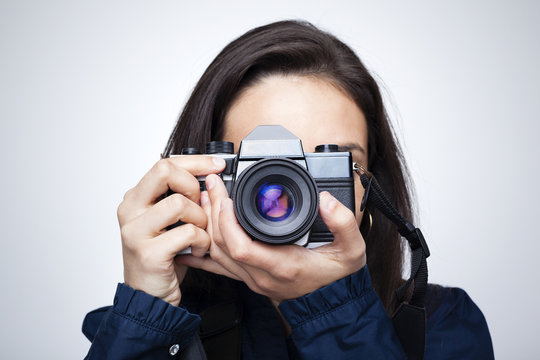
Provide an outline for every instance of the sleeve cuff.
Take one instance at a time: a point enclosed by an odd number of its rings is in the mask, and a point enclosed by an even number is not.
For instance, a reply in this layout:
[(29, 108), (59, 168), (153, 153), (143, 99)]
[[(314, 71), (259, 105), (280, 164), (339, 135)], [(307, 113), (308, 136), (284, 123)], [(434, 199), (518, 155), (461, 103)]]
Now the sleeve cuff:
[(163, 300), (139, 290), (135, 290), (127, 285), (119, 283), (116, 292), (112, 312), (121, 317), (132, 322), (145, 327), (149, 330), (154, 331), (172, 339), (182, 339), (180, 347), (184, 347), (190, 341), (197, 330), (201, 320), (199, 316), (190, 313), (184, 308), (171, 305)]
[(281, 313), (285, 318), (290, 326), (294, 328), (300, 326), (305, 322), (310, 320), (319, 315), (333, 310), (338, 307), (363, 296), (370, 291), (372, 291), (372, 285), (367, 265), (357, 272), (345, 277), (319, 289), (296, 299), (286, 300), (279, 305), (279, 309)]

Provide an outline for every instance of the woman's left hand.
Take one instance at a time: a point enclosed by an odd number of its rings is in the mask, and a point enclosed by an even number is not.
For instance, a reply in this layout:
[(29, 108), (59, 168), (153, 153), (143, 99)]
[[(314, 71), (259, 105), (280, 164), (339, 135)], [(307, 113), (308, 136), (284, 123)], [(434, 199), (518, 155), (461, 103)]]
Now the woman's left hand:
[(233, 204), (221, 179), (216, 175), (209, 175), (206, 179), (207, 192), (201, 193), (201, 204), (209, 218), (207, 230), (212, 240), (210, 248), (210, 257), (198, 257), (187, 255), (177, 256), (176, 261), (182, 264), (227, 276), (245, 282), (253, 291), (278, 301), (296, 298), (311, 292), (357, 271), (366, 264), (365, 242), (361, 234), (353, 212), (338, 201), (326, 191), (321, 192), (319, 212), (323, 220), (334, 236), (334, 242), (311, 250), (297, 245), (284, 245), (274, 246), (252, 240), (238, 223), (233, 210)]

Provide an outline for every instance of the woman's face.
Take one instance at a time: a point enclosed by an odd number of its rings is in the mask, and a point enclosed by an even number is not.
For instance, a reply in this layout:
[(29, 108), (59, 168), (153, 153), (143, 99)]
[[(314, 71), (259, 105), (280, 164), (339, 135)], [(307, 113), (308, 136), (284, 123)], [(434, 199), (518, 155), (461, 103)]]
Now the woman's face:
[[(235, 144), (235, 151), (237, 153), (241, 140), (245, 137), (256, 127), (260, 125), (281, 125), (300, 138), (305, 152), (314, 152), (317, 145), (322, 144), (337, 144), (347, 151), (351, 151), (354, 161), (367, 168), (367, 141), (368, 137), (366, 120), (363, 113), (356, 104), (345, 92), (326, 80), (310, 76), (270, 76), (248, 88), (234, 101), (225, 118), (223, 140), (230, 141)], [(359, 224), (362, 216), (359, 209), (364, 190), (360, 183), (358, 176), (355, 176), (356, 212), (356, 217)]]

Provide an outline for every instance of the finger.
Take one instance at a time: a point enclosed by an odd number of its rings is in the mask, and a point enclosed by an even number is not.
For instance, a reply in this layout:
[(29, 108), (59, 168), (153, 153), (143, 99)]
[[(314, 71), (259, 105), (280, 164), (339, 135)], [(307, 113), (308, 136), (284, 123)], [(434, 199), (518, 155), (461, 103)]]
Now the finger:
[(173, 191), (184, 195), (196, 203), (199, 203), (199, 184), (195, 176), (217, 173), (223, 170), (225, 166), (225, 161), (221, 158), (199, 155), (188, 155), (163, 159), (157, 162), (132, 190), (127, 193), (124, 201), (129, 203), (135, 207), (141, 207), (151, 205), (162, 195), (169, 189)]
[(200, 269), (217, 274), (226, 276), (233, 279), (242, 281), (238, 276), (233, 273), (229, 271), (221, 265), (209, 257), (197, 257), (189, 255), (181, 255), (175, 258), (175, 263), (180, 264), (194, 268)]
[(210, 258), (223, 269), (234, 276), (228, 276), (244, 282), (246, 285), (254, 291), (260, 294), (264, 294), (257, 284), (257, 282), (250, 272), (248, 272), (245, 265), (237, 262), (230, 258), (228, 254), (216, 245), (213, 243), (210, 250)]
[[(243, 281), (249, 284), (252, 280), (249, 275), (241, 267), (234, 263), (234, 261), (217, 246), (213, 240), (212, 221), (212, 206), (210, 200), (208, 191), (203, 191), (201, 194), (201, 206), (208, 217), (208, 224), (206, 230), (211, 239), (210, 253), (210, 257), (215, 264), (219, 265), (221, 269), (232, 275), (223, 274), (223, 275)], [(204, 270), (212, 271), (210, 268)], [(196, 261), (195, 259), (190, 261)]]
[(136, 218), (130, 223), (124, 226), (136, 228), (138, 233), (153, 236), (158, 235), (165, 228), (170, 225), (174, 224), (180, 220), (185, 223), (190, 223), (200, 228), (205, 229), (207, 225), (207, 216), (203, 209), (192, 201), (179, 193), (175, 193), (163, 199)]
[(359, 227), (353, 212), (340, 202), (327, 191), (320, 192), (320, 201), (319, 212), (322, 219), (334, 236), (334, 240), (331, 246), (338, 246), (350, 249), (360, 247), (362, 248), (366, 246), (360, 232)]
[[(227, 255), (217, 246), (213, 240), (214, 238), (213, 232), (212, 215), (212, 205), (210, 200), (208, 191), (203, 191), (201, 194), (201, 206), (209, 218), (206, 230), (211, 239), (210, 254), (212, 261), (220, 266), (225, 271), (235, 276), (225, 275), (234, 278), (239, 279), (247, 283), (251, 281), (249, 275), (242, 269)], [(216, 185), (214, 183), (211, 188)]]
[(213, 241), (219, 245), (222, 240), (218, 222), (221, 205), (221, 201), (225, 199), (229, 198), (227, 190), (222, 180), (217, 175), (211, 174), (206, 177), (206, 187), (208, 191), (211, 209), (212, 235)]
[(240, 280), (244, 282), (253, 290), (258, 292), (262, 294), (262, 290), (259, 289), (253, 276), (245, 269), (246, 265), (239, 263), (232, 259), (228, 253), (221, 248), (212, 240), (209, 252), (210, 252), (210, 257), (214, 262), (218, 264), (224, 269), (230, 273), (234, 274), (234, 278), (238, 278)]
[(222, 267), (243, 281), (248, 284), (252, 283), (252, 280), (249, 274), (242, 268), (240, 264), (236, 262), (212, 240), (209, 251), (211, 259), (217, 263)]
[(192, 224), (184, 224), (163, 233), (155, 238), (154, 239), (151, 246), (156, 246), (162, 254), (164, 258), (174, 258), (180, 251), (190, 247), (192, 255), (201, 257), (205, 255), (209, 248), (211, 243), (208, 233), (204, 230)]
[(203, 191), (200, 196), (200, 200), (201, 206), (207, 218), (207, 223), (206, 230), (212, 239), (212, 232), (211, 211), (211, 206), (208, 193), (207, 191)]

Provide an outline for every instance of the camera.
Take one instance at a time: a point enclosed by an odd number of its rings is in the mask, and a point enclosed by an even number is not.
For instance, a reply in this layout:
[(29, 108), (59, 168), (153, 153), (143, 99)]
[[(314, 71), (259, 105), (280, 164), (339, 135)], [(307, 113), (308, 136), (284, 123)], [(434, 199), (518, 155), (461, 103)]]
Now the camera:
[[(338, 146), (333, 144), (323, 144), (317, 146), (314, 153), (304, 153), (301, 140), (280, 125), (263, 125), (257, 127), (241, 141), (238, 154), (234, 154), (234, 143), (223, 141), (211, 141), (206, 146), (206, 154), (224, 159), (226, 163), (224, 171), (220, 175), (234, 204), (234, 210), (239, 223), (251, 238), (271, 245), (288, 244), (295, 244), (312, 248), (326, 244), (333, 241), (333, 236), (318, 214), (319, 200), (319, 192), (328, 191), (339, 201), (355, 213), (354, 183), (351, 152), (340, 152)], [(188, 156), (201, 153), (197, 148), (184, 148), (181, 154), (171, 156)], [(205, 190), (204, 176), (199, 179), (201, 191)], [(190, 253), (189, 248), (180, 253)], [(180, 222), (168, 228), (183, 224)]]

